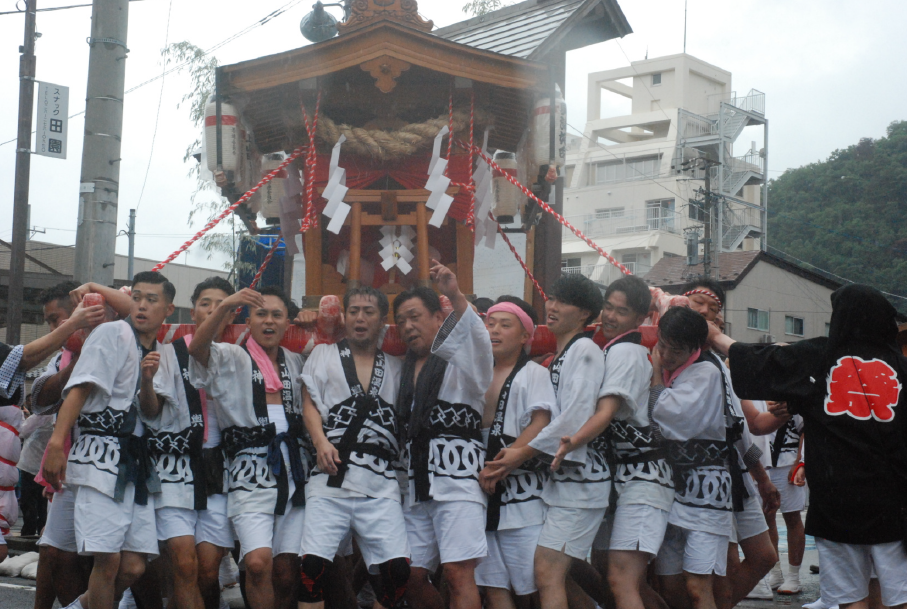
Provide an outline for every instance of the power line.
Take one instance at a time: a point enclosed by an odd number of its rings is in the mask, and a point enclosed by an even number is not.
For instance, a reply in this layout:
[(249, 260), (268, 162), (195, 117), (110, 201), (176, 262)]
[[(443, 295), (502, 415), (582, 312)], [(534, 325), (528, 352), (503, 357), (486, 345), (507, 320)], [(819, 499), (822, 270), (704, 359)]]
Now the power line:
[[(90, 4), (83, 4), (63, 6), (59, 7), (41, 8), (38, 9), (34, 12), (48, 12), (71, 9), (74, 8), (91, 7), (94, 5), (89, 3)], [(0, 12), (0, 15), (22, 14), (26, 11), (22, 10), (16, 10), (14, 11), (10, 11)], [(127, 0), (130, 2), (138, 2), (144, 0)]]
[[(853, 284), (858, 283), (862, 283), (865, 285), (869, 285), (864, 282), (856, 282), (850, 279), (841, 276), (821, 268), (813, 264), (800, 259), (779, 249), (776, 247), (769, 245), (766, 247), (776, 251), (784, 256), (788, 257), (801, 263), (807, 265), (827, 274), (839, 279), (845, 282)], [(883, 294), (896, 298), (907, 300), (907, 297), (898, 295), (880, 290), (879, 291)]]
[[(150, 147), (148, 162), (139, 198), (135, 209), (137, 213), (141, 203), (149, 174), (152, 161), (155, 141), (159, 123), (159, 119), (165, 83), (164, 75), (167, 69), (164, 68), (161, 80), (161, 85), (154, 129)], [(168, 8), (167, 22), (165, 32), (165, 39), (164, 48), (168, 48), (170, 19), (172, 10), (172, 4), (173, 0), (170, 0)]]
[[(304, 1), (302, 0), (292, 0), (242, 30), (202, 52), (202, 56), (206, 56), (219, 49), (256, 28), (264, 25), (285, 12), (294, 6)], [(186, 61), (171, 68), (165, 71), (160, 74), (126, 90), (124, 94), (128, 94), (187, 66), (192, 62)], [(84, 114), (86, 110), (83, 110), (67, 117), (71, 119)], [(18, 138), (13, 138), (4, 142), (0, 142), (0, 146), (15, 142)]]

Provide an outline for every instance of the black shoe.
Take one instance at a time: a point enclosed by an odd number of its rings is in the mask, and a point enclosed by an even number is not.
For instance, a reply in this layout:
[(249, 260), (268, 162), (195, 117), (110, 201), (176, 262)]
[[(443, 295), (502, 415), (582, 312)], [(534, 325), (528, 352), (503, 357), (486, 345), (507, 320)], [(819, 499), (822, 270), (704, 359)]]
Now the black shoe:
[(815, 574), (819, 574), (821, 568), (817, 565), (810, 565), (809, 568), (810, 573)]

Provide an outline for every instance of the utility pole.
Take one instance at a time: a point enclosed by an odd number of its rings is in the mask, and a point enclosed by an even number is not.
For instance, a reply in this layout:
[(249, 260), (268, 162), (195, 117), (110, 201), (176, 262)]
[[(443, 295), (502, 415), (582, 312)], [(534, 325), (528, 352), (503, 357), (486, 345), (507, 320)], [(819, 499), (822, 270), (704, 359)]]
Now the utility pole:
[(705, 169), (705, 174), (704, 211), (705, 215), (704, 236), (704, 253), (703, 260), (704, 274), (706, 278), (711, 278), (711, 265), (712, 261), (711, 248), (712, 202), (711, 204), (710, 179), (710, 171), (711, 167), (707, 162), (704, 163)]
[(91, 281), (106, 285), (113, 285), (121, 145), (126, 55), (128, 51), (126, 44), (128, 17), (128, 0), (93, 0), (92, 16), (83, 154), (82, 158), (74, 273), (74, 280), (80, 283)]
[(10, 272), (6, 323), (7, 327), (6, 342), (14, 345), (20, 343), (24, 289), (24, 281), (26, 246), (28, 235), (28, 213), (32, 120), (36, 66), (35, 49), (37, 0), (27, 0), (25, 14), (24, 43), (20, 48), (20, 62), (19, 75), (20, 81), (18, 126), (14, 194), (12, 243), (10, 263)]
[(135, 236), (135, 209), (130, 209), (128, 229), (127, 235), (128, 239), (128, 270), (127, 272), (129, 281), (132, 282), (134, 275), (134, 258)]

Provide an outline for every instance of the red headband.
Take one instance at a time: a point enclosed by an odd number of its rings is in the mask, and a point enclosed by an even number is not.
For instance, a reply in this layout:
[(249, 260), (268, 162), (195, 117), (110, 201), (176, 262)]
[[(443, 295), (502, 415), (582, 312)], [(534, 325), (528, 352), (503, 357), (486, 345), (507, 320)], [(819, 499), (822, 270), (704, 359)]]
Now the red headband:
[(695, 289), (687, 292), (682, 295), (688, 297), (695, 294), (702, 294), (707, 296), (715, 300), (718, 304), (719, 310), (723, 308), (723, 304), (721, 300), (717, 295), (710, 291), (705, 289)]

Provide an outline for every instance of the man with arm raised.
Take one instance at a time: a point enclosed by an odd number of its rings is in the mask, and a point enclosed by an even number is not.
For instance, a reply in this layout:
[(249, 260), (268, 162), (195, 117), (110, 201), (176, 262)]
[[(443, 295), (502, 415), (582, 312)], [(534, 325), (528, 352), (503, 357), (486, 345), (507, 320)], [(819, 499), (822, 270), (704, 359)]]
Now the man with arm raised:
[[(298, 578), (298, 556), (304, 520), (304, 486), (308, 473), (308, 459), (304, 444), (305, 432), (302, 419), (302, 391), (298, 380), (302, 371), (303, 357), (279, 346), (288, 326), (289, 301), (279, 288), (267, 287), (258, 292), (245, 288), (223, 300), (200, 326), (189, 347), (191, 381), (219, 404), (223, 443), (229, 467), (227, 509), (241, 547), (240, 561), (246, 568), (247, 596), (254, 609), (289, 608), (295, 604)], [(249, 338), (244, 346), (213, 342), (223, 325), (231, 321), (236, 307), (249, 306)]]

